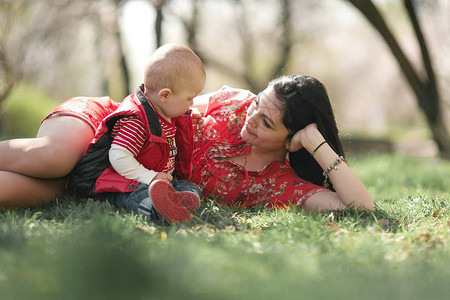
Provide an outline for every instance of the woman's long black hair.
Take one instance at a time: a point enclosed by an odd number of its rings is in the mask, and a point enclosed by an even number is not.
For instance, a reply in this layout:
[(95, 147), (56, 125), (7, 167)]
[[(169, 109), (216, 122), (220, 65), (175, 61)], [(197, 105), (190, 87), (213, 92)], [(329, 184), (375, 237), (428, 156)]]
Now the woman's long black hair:
[[(319, 130), (327, 142), (336, 153), (345, 157), (342, 145), (338, 135), (338, 130), (331, 104), (325, 86), (319, 81), (313, 77), (301, 75), (291, 75), (287, 76), (282, 76), (273, 80), (269, 83), (269, 87), (273, 87), (275, 93), (280, 102), (283, 106), (283, 112), (282, 119), (285, 126), (288, 130), (290, 134), (289, 139), (297, 132), (312, 123), (316, 123)], [(324, 180), (323, 171), (321, 167), (305, 148), (302, 148), (295, 152), (289, 152), (289, 158), (290, 164), (299, 177), (318, 185), (324, 186)], [(332, 190), (332, 184), (329, 185)]]

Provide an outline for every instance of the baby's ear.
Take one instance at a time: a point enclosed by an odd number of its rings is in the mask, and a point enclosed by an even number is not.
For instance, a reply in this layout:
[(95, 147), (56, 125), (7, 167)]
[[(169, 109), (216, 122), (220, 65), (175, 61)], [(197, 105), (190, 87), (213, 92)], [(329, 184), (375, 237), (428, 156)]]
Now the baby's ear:
[(162, 88), (158, 93), (158, 98), (159, 98), (161, 102), (165, 103), (168, 99), (173, 93), (172, 93), (171, 89), (167, 88)]

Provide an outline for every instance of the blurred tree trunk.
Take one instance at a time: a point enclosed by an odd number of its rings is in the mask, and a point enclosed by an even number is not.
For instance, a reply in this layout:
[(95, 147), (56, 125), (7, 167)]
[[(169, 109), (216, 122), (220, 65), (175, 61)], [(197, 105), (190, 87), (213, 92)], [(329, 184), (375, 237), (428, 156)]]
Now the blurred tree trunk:
[(114, 4), (114, 13), (113, 30), (114, 38), (116, 46), (118, 53), (120, 68), (122, 76), (124, 88), (124, 96), (130, 94), (130, 73), (123, 48), (122, 42), (121, 33), (119, 22), (120, 16), (120, 7), (123, 0), (115, 0), (113, 4)]
[(198, 27), (198, 23), (199, 15), (198, 17), (199, 8), (199, 4), (200, 0), (191, 0), (191, 18), (189, 19), (182, 19), (185, 29), (187, 32), (187, 38), (188, 44), (193, 51), (197, 53), (199, 52), (198, 50), (198, 46), (196, 38), (196, 32)]
[(256, 51), (253, 46), (253, 38), (249, 29), (252, 18), (248, 15), (246, 10), (245, 1), (239, 0), (233, 0), (237, 11), (238, 34), (242, 43), (242, 58), (244, 66), (243, 70), (241, 71), (233, 65), (225, 64), (221, 60), (216, 58), (201, 51), (198, 46), (196, 40), (196, 36), (198, 25), (198, 15), (200, 0), (191, 0), (191, 14), (189, 18), (179, 16), (188, 34), (188, 41), (189, 45), (199, 56), (205, 64), (214, 68), (225, 75), (238, 79), (246, 83), (250, 89), (256, 92), (265, 88), (268, 80), (280, 75), (288, 60), (293, 44), (291, 37), (291, 8), (290, 6), (291, 0), (280, 0), (280, 6), (281, 10), (280, 17), (280, 23), (282, 30), (282, 35), (280, 40), (275, 42), (280, 47), (279, 55), (275, 60), (272, 70), (261, 79), (255, 71), (255, 66), (259, 61), (255, 61)]
[(109, 83), (107, 73), (105, 70), (107, 70), (106, 66), (105, 57), (103, 49), (104, 32), (105, 30), (102, 21), (101, 13), (98, 11), (93, 17), (93, 21), (95, 25), (94, 27), (96, 32), (95, 33), (95, 45), (97, 49), (95, 52), (96, 59), (99, 63), (101, 71), (100, 74), (101, 78), (99, 78), (101, 84), (102, 94), (107, 95), (109, 90)]
[(271, 73), (270, 79), (272, 79), (281, 75), (282, 75), (283, 70), (287, 64), (292, 48), (294, 45), (292, 38), (291, 15), (291, 11), (290, 0), (281, 0), (282, 9), (280, 16), (280, 20), (283, 29), (282, 34), (282, 38), (280, 44), (281, 49), (277, 63), (274, 67)]
[(154, 29), (156, 40), (155, 39), (156, 44), (156, 48), (158, 48), (163, 45), (162, 44), (162, 25), (164, 17), (163, 14), (163, 8), (166, 4), (169, 1), (163, 0), (149, 0), (151, 4), (152, 4), (156, 11), (156, 16), (154, 25)]
[(441, 108), (441, 100), (438, 89), (435, 75), (425, 40), (423, 36), (414, 6), (411, 0), (404, 0), (404, 5), (407, 11), (421, 51), (422, 60), (425, 76), (421, 76), (414, 68), (390, 30), (382, 16), (371, 0), (348, 0), (361, 12), (380, 34), (383, 38), (393, 54), (416, 97), (419, 106), (425, 115), (434, 140), (438, 147), (440, 155), (446, 158), (450, 158), (450, 139), (445, 124)]

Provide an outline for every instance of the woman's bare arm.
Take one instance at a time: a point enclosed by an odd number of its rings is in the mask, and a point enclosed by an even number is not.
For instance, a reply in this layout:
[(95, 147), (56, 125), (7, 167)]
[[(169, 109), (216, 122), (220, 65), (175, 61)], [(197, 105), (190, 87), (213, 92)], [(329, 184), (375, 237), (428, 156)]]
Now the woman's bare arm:
[[(356, 207), (363, 210), (372, 211), (376, 208), (372, 198), (366, 188), (356, 175), (344, 161), (337, 163), (337, 169), (333, 169), (328, 173), (328, 177), (332, 183), (336, 192), (329, 191), (319, 192), (307, 199), (304, 205), (306, 209), (314, 211), (343, 209), (349, 207)], [(304, 146), (311, 154), (317, 146), (325, 140), (322, 135), (318, 130), (316, 124), (310, 124), (294, 136), (291, 142), (291, 151)], [(314, 158), (324, 170), (337, 161), (339, 155), (325, 142), (314, 154)]]

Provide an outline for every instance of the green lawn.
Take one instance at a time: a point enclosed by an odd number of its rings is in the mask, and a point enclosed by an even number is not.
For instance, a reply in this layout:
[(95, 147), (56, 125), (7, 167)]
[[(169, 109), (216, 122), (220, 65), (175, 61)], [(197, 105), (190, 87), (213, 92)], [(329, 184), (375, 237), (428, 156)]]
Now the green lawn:
[(450, 253), (448, 243), (450, 236), (450, 162), (427, 158), (414, 158), (396, 155), (372, 155), (350, 157), (350, 164), (369, 189), (379, 208), (373, 215), (349, 211), (337, 213), (310, 214), (295, 208), (274, 211), (258, 208), (245, 210), (224, 208), (212, 202), (203, 203), (191, 223), (178, 226), (149, 223), (141, 217), (117, 212), (106, 203), (61, 199), (47, 206), (34, 209), (20, 209), (0, 213), (0, 299), (406, 299), (446, 299), (450, 293)]

